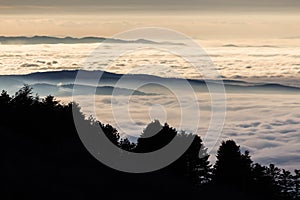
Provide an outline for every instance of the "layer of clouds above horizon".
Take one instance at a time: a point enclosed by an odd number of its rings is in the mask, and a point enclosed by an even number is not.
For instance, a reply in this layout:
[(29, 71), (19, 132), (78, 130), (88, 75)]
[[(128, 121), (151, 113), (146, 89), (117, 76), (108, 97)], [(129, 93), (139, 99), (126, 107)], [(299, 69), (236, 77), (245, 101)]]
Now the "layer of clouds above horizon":
[[(199, 103), (201, 113), (200, 124), (198, 128), (198, 132), (203, 139), (207, 137), (205, 144), (209, 149), (214, 148), (209, 152), (211, 155), (210, 159), (214, 162), (216, 153), (221, 141), (232, 139), (236, 141), (241, 147), (243, 151), (248, 149), (254, 161), (266, 165), (273, 163), (280, 167), (291, 170), (299, 169), (300, 153), (299, 146), (300, 142), (299, 137), (300, 116), (297, 109), (299, 105), (296, 95), (265, 95), (247, 94), (227, 94), (227, 107), (226, 118), (222, 133), (218, 139), (210, 135), (206, 135), (210, 114), (208, 98), (205, 94), (201, 94), (201, 100)], [(191, 128), (195, 127), (195, 120), (194, 115), (185, 117), (192, 117), (185, 120), (190, 122), (185, 123), (180, 127), (179, 122), (183, 117), (179, 110), (188, 113), (193, 113), (195, 110), (194, 104), (189, 100), (179, 108), (176, 99), (163, 96), (136, 96), (132, 98), (129, 104), (122, 104), (127, 97), (96, 96), (96, 104), (95, 108), (90, 106), (90, 97), (86, 96), (76, 98), (87, 117), (95, 111), (97, 119), (103, 122), (112, 124), (120, 133), (124, 132), (130, 136), (138, 135), (152, 119), (158, 119), (164, 124), (166, 116), (169, 124), (177, 129), (195, 133)], [(68, 103), (68, 99), (60, 98), (60, 99)], [(128, 120), (128, 114), (132, 117)], [(117, 116), (117, 122), (114, 116)]]
[(300, 19), (300, 1), (294, 0), (288, 0), (284, 1), (276, 0), (251, 1), (245, 0), (192, 0), (182, 1), (176, 0), (152, 1), (124, 0), (89, 0), (85, 1), (79, 0), (55, 0), (51, 1), (39, 0), (0, 0), (0, 31), (1, 35), (24, 35), (28, 36), (39, 35), (64, 36), (101, 36), (110, 37), (118, 33), (131, 29), (141, 27), (162, 27), (172, 29), (183, 33), (195, 39), (235, 39), (242, 38), (259, 39), (300, 37), (300, 30), (297, 25)]
[(101, 10), (114, 11), (112, 10), (127, 11), (138, 10), (142, 11), (165, 10), (182, 10), (189, 11), (193, 10), (200, 11), (222, 11), (226, 10), (245, 11), (280, 11), (299, 11), (300, 5), (300, 1), (294, 0), (255, 0), (251, 1), (247, 0), (189, 0), (185, 1), (177, 0), (154, 0), (150, 1), (142, 0), (128, 0), (124, 1), (120, 0), (84, 0), (86, 1), (78, 0), (54, 0), (50, 1), (40, 0), (0, 0), (0, 10), (7, 10), (13, 12), (26, 12), (26, 9), (40, 11), (59, 9), (87, 12)]

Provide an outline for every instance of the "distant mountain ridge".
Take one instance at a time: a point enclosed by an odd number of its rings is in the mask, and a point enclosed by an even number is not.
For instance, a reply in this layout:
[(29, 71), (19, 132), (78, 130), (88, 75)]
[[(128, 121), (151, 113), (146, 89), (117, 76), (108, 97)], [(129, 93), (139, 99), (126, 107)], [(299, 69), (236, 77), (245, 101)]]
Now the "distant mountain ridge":
[[(127, 84), (125, 88), (129, 89), (132, 82), (137, 82), (142, 84), (151, 82), (152, 83), (164, 84), (168, 85), (173, 84), (178, 86), (186, 84), (186, 80), (194, 89), (205, 88), (201, 91), (207, 91), (206, 87), (207, 83), (214, 85), (215, 84), (222, 84), (222, 82), (215, 80), (203, 80), (201, 79), (197, 80), (193, 79), (169, 78), (160, 77), (152, 75), (140, 74), (117, 74), (98, 70), (94, 71), (76, 70), (65, 70), (61, 71), (43, 72), (39, 72), (23, 75), (0, 75), (0, 85), (4, 87), (3, 89), (15, 85), (18, 87), (25, 83), (32, 85), (37, 83), (62, 84), (66, 85), (69, 84), (81, 84), (81, 82), (76, 82), (78, 72), (80, 72), (80, 79), (86, 84), (94, 84), (94, 80), (99, 80), (100, 76), (102, 81), (98, 82), (103, 86), (113, 86), (122, 79), (122, 83)], [(261, 83), (247, 82), (235, 80), (223, 80), (224, 85), (226, 92), (240, 92), (263, 93), (267, 92), (276, 93), (287, 92), (296, 94), (300, 94), (300, 88), (291, 86), (274, 83)]]
[[(96, 86), (98, 87), (86, 85), (65, 84), (59, 85), (55, 85), (44, 83), (37, 83), (35, 84), (30, 85), (34, 90), (34, 92), (36, 92), (41, 95), (44, 96), (48, 95), (49, 93), (54, 94), (58, 96), (62, 96), (83, 95), (91, 95), (95, 94), (100, 95), (123, 95), (127, 96), (134, 95), (145, 95), (143, 96), (150, 95), (157, 95), (153, 93), (148, 93), (142, 92), (138, 90), (134, 90), (125, 88), (114, 87), (110, 86)], [(72, 88), (76, 88), (75, 92)]]
[(144, 39), (130, 40), (125, 40), (112, 38), (98, 37), (84, 37), (80, 38), (72, 37), (64, 37), (42, 36), (35, 36), (31, 37), (21, 36), (14, 36), (10, 37), (4, 36), (0, 36), (0, 44), (7, 45), (23, 45), (44, 44), (77, 44), (100, 43), (106, 41), (104, 42), (113, 43), (132, 43), (153, 44), (161, 44), (180, 45), (184, 45), (181, 43), (159, 42)]

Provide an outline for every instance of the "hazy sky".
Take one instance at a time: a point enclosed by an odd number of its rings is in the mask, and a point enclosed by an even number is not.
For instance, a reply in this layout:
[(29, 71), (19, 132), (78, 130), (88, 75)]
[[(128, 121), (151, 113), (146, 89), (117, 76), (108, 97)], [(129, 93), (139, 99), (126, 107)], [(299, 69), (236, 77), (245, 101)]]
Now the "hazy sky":
[(108, 10), (123, 10), (121, 11), (140, 10), (186, 10), (184, 11), (193, 10), (222, 10), (226, 9), (233, 10), (250, 10), (279, 11), (283, 11), (299, 10), (300, 3), (299, 0), (229, 0), (157, 0), (85, 0), (39, 0), (0, 0), (1, 7), (9, 8), (11, 11), (24, 8), (39, 9), (73, 9), (77, 8), (82, 11), (81, 7), (85, 7), (84, 12), (95, 11), (95, 7), (100, 8), (101, 11)]
[(300, 0), (186, 0), (154, 0), (150, 1), (142, 0), (43, 0), (0, 0), (0, 35), (48, 35), (63, 36), (67, 35), (76, 36), (96, 35), (99, 36), (111, 36), (119, 32), (138, 27), (151, 26), (167, 27), (187, 34), (195, 38), (203, 39), (210, 38), (218, 39), (243, 38), (259, 38), (263, 39), (268, 38), (272, 38), (277, 39), (291, 37), (300, 37), (300, 30), (298, 27), (300, 20)]

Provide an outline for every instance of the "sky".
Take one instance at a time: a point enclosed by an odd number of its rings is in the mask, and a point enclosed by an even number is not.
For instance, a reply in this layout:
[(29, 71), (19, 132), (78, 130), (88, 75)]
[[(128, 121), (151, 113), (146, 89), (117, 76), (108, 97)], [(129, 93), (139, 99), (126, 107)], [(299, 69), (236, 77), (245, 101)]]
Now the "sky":
[(186, 1), (178, 0), (154, 0), (150, 1), (146, 0), (79, 0), (54, 0), (50, 1), (42, 0), (1, 0), (0, 3), (2, 8), (10, 9), (11, 11), (26, 12), (25, 8), (37, 11), (41, 8), (43, 11), (64, 10), (75, 10), (83, 12), (93, 12), (99, 9), (103, 12), (104, 10), (111, 11), (119, 11), (123, 12), (135, 10), (143, 11), (160, 10), (166, 11), (177, 10), (191, 11), (192, 10), (201, 11), (208, 10), (212, 11), (217, 9), (222, 11), (227, 10), (242, 11), (246, 10), (261, 11), (295, 11), (299, 10), (300, 2), (297, 0), (251, 0), (253, 1), (245, 0), (184, 0)]
[(274, 39), (291, 38), (300, 38), (300, 29), (297, 27), (300, 20), (300, 1), (296, 0), (255, 0), (251, 1), (245, 0), (189, 0), (185, 1), (173, 0), (154, 0), (150, 1), (140, 0), (56, 0), (49, 1), (41, 0), (0, 0), (0, 35), (14, 36), (15, 35), (42, 35), (65, 36), (104, 36), (108, 37), (123, 31), (134, 28), (143, 27), (161, 27), (170, 28), (184, 33), (196, 39), (250, 39), (261, 39), (270, 38)]

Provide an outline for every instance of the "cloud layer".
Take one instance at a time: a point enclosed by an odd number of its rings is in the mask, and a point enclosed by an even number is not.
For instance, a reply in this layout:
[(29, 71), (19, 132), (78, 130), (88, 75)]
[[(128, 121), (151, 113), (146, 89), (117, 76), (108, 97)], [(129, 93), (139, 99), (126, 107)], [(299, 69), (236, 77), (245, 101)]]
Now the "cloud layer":
[[(110, 56), (110, 48), (104, 45), (105, 55), (99, 55), (95, 50), (99, 44), (82, 44), (70, 45), (59, 44), (55, 45), (1, 45), (3, 48), (0, 55), (0, 74), (24, 74), (39, 71), (49, 71), (67, 69), (80, 69), (84, 63), (88, 70), (104, 70), (116, 73), (121, 73), (150, 74), (168, 77), (201, 78), (201, 74), (187, 62), (181, 58), (166, 52), (153, 50), (143, 51), (138, 51), (126, 54), (113, 61), (108, 68), (107, 63), (103, 63), (103, 56)], [(300, 86), (299, 80), (300, 76), (300, 48), (291, 46), (274, 46), (262, 45), (258, 46), (254, 45), (251, 46), (247, 45), (225, 45), (221, 46), (212, 46), (205, 49), (208, 55), (212, 60), (216, 68), (224, 79), (238, 79), (262, 82), (273, 82), (296, 86)], [(93, 54), (93, 59), (86, 60), (92, 52)], [(124, 44), (124, 48), (130, 50), (130, 46)], [(203, 58), (199, 57), (199, 63), (203, 62)], [(203, 54), (204, 57), (208, 56)]]
[[(242, 93), (238, 94), (227, 94), (227, 110), (225, 124), (220, 138), (218, 138), (216, 145), (210, 153), (215, 154), (220, 141), (228, 139), (234, 139), (240, 144), (243, 150), (249, 150), (254, 160), (266, 165), (273, 163), (281, 167), (292, 169), (300, 167), (300, 141), (299, 137), (300, 133), (300, 125), (299, 102), (300, 98), (298, 95), (262, 94), (251, 94)], [(123, 97), (97, 96), (95, 111), (91, 106), (91, 97), (86, 96), (81, 98), (80, 103), (83, 109), (86, 114), (96, 114), (98, 119), (105, 123), (110, 123), (119, 129), (121, 133), (137, 136), (150, 121), (154, 119), (159, 119), (163, 122), (167, 121), (170, 125), (187, 131), (196, 132), (203, 137), (208, 137), (206, 145), (209, 146), (214, 144), (216, 138), (206, 135), (207, 128), (211, 118), (211, 112), (209, 107), (211, 106), (209, 94), (200, 93), (201, 100), (197, 109), (190, 99), (186, 98), (186, 104), (179, 105), (177, 98), (174, 96), (135, 96), (130, 99), (129, 103), (124, 104)], [(190, 118), (181, 125), (182, 115), (188, 113)], [(196, 125), (196, 117), (199, 117), (199, 126), (197, 130), (192, 130)], [(195, 110), (200, 109), (200, 117), (195, 114)], [(63, 98), (65, 102), (69, 98)], [(214, 161), (214, 155), (210, 158)]]

